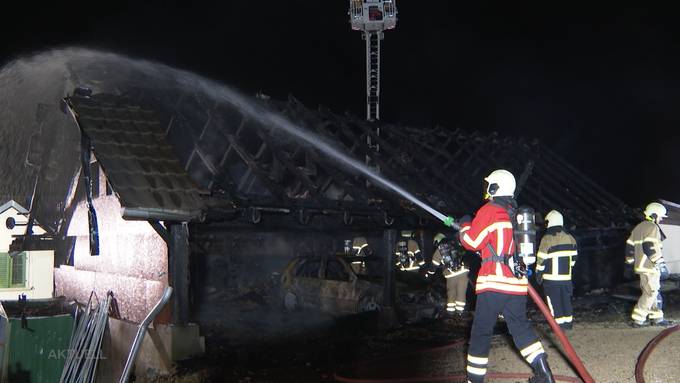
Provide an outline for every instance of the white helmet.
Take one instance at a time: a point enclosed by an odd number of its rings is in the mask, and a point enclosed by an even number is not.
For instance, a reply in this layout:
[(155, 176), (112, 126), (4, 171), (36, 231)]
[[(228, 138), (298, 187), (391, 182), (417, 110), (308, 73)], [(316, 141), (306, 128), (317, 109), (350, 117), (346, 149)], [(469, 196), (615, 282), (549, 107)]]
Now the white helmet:
[(548, 228), (558, 226), (562, 226), (564, 225), (564, 221), (563, 217), (561, 213), (555, 210), (551, 210), (545, 217), (545, 221), (547, 222), (547, 226)]
[[(663, 218), (667, 218), (667, 210), (664, 205), (656, 202), (652, 202), (645, 207), (644, 213), (647, 218), (651, 218), (658, 222)], [(655, 217), (651, 216), (655, 214)]]
[(434, 236), (434, 241), (433, 241), (435, 246), (437, 246), (440, 242), (446, 238), (446, 234), (445, 236), (443, 233), (439, 233)]
[(503, 169), (499, 169), (492, 172), (484, 179), (487, 183), (487, 194), (492, 197), (505, 196), (514, 196), (516, 185), (515, 179), (512, 173)]

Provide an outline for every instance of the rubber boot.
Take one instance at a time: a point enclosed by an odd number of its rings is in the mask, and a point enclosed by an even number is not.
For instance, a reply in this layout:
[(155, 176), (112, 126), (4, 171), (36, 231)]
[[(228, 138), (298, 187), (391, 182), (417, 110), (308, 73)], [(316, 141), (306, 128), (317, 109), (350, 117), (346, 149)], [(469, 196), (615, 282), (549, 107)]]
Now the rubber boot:
[(547, 361), (547, 355), (544, 353), (542, 353), (533, 361), (531, 365), (533, 369), (534, 375), (529, 379), (529, 383), (555, 383), (554, 378)]
[(484, 383), (485, 381), (485, 376), (483, 375), (479, 375), (469, 374), (468, 372), (466, 382), (469, 383)]

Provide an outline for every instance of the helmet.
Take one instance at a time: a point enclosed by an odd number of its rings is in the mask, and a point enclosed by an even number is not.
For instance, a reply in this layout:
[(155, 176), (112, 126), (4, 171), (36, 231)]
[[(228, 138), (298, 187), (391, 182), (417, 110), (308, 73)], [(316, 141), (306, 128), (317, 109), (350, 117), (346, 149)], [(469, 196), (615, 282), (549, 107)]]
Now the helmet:
[(663, 218), (667, 218), (667, 210), (664, 205), (656, 202), (652, 202), (645, 207), (644, 213), (646, 217), (658, 221)]
[(435, 235), (433, 243), (436, 247), (442, 240), (446, 239), (446, 237), (444, 234), (440, 233), (439, 233)]
[(487, 183), (486, 193), (491, 197), (506, 196), (514, 196), (516, 185), (515, 179), (512, 173), (503, 169), (499, 169), (492, 172), (484, 179)]
[(564, 225), (564, 221), (563, 217), (561, 213), (555, 210), (552, 210), (546, 215), (545, 219), (548, 228), (558, 226), (562, 226)]

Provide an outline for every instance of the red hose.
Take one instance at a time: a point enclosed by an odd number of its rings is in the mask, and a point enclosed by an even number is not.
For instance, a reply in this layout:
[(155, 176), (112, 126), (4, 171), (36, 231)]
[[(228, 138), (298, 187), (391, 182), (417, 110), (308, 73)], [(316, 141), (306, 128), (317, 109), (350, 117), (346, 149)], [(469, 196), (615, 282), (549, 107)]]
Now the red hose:
[(528, 291), (529, 295), (542, 313), (546, 320), (564, 348), (569, 359), (585, 383), (594, 383), (594, 380), (588, 372), (560, 327), (553, 318), (547, 306), (543, 302), (541, 297), (529, 283), (528, 286)]
[(676, 325), (662, 331), (654, 338), (649, 342), (640, 355), (636, 364), (635, 371), (635, 379), (636, 383), (645, 383), (644, 375), (643, 373), (646, 362), (651, 353), (660, 342), (665, 338), (676, 331), (680, 330), (680, 325)]

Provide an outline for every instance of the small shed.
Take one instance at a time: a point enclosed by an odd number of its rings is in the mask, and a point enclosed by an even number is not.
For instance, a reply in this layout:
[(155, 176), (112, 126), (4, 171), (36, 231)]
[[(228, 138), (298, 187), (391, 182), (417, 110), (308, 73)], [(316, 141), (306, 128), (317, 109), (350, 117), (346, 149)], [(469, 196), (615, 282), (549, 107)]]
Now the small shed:
[[(11, 199), (0, 206), (0, 221), (4, 223), (0, 230), (0, 300), (17, 300), (19, 296), (24, 295), (29, 299), (48, 299), (53, 297), (53, 282), (54, 250), (34, 250), (19, 252), (10, 252), (9, 248), (14, 236), (25, 234), (28, 217), (28, 210)], [(32, 224), (32, 230), (35, 235), (41, 235), (46, 232), (37, 224)]]

